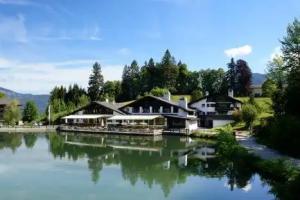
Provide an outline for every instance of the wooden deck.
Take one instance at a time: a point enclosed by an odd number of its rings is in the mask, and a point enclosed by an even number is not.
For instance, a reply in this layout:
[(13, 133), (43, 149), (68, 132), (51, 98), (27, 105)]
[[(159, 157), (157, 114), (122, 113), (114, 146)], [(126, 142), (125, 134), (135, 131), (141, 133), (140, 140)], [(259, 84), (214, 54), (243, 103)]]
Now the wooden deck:
[(132, 135), (136, 135), (151, 136), (162, 135), (163, 131), (163, 129), (138, 129), (118, 128), (114, 128), (112, 129), (96, 127), (80, 127), (64, 126), (60, 126), (59, 128), (58, 126), (58, 131), (69, 132), (89, 133), (108, 134)]

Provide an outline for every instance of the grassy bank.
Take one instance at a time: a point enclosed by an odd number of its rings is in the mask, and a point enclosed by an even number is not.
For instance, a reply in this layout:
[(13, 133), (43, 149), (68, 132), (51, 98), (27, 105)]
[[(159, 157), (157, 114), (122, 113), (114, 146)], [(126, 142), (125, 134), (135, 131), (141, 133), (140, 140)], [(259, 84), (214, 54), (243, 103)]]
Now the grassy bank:
[(299, 198), (300, 194), (300, 170), (297, 168), (292, 166), (289, 162), (282, 160), (275, 160), (271, 161), (267, 160), (263, 160), (251, 154), (245, 149), (238, 144), (233, 135), (232, 130), (226, 129), (221, 131), (217, 138), (217, 144), (216, 144), (218, 155), (223, 158), (229, 164), (230, 168), (230, 173), (239, 175), (239, 178), (243, 180), (243, 176), (246, 179), (252, 175), (256, 173), (260, 175), (264, 182), (268, 183), (271, 187), (271, 191), (275, 196), (276, 198), (281, 199), (295, 200)]

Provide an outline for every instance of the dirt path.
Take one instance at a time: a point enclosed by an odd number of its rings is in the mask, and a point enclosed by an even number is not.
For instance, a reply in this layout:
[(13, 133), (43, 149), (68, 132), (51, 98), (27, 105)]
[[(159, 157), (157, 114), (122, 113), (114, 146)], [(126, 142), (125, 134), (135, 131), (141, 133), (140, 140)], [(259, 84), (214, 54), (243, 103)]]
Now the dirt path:
[(258, 144), (253, 136), (251, 136), (246, 132), (239, 132), (236, 134), (236, 138), (240, 145), (241, 145), (247, 149), (251, 152), (260, 157), (263, 159), (268, 159), (266, 160), (275, 159), (286, 159), (288, 160), (295, 165), (295, 166), (300, 167), (300, 159), (296, 159), (282, 154), (278, 152), (277, 151), (267, 147), (267, 146), (260, 144)]

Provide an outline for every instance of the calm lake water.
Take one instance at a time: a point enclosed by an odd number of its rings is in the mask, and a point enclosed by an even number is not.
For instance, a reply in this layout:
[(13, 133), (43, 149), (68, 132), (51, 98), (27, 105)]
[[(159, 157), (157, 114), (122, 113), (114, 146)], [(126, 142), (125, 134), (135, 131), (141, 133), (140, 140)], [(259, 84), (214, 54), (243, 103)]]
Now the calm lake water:
[(242, 166), (235, 166), (231, 163), (215, 155), (213, 144), (208, 141), (195, 140), (183, 137), (147, 137), (108, 135), (93, 136), (70, 134), (10, 134), (0, 133), (0, 199), (7, 200), (56, 200), (60, 199), (65, 200), (121, 199), (126, 200), (141, 199), (145, 200), (162, 199), (235, 199), (239, 200), (246, 199), (265, 200), (275, 198), (270, 192), (270, 186), (262, 181), (259, 175), (247, 170)]

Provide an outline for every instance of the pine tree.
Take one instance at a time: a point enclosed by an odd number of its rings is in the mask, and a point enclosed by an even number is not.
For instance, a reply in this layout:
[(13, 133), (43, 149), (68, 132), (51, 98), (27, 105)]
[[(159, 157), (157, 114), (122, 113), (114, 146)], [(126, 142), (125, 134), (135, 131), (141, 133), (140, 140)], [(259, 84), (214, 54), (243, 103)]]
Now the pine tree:
[(164, 55), (160, 64), (161, 75), (160, 79), (161, 85), (162, 88), (166, 88), (170, 90), (171, 92), (175, 92), (176, 90), (176, 82), (178, 75), (178, 68), (175, 61), (175, 58), (171, 56), (169, 49), (168, 51), (167, 49)]
[(237, 78), (236, 69), (236, 64), (233, 57), (232, 59), (231, 57), (231, 59), (230, 63), (227, 64), (228, 70), (226, 73), (226, 79), (228, 84), (228, 88), (232, 89), (235, 93), (237, 89), (237, 87), (236, 89), (237, 83), (237, 81), (236, 76)]
[(35, 121), (38, 117), (38, 109), (34, 101), (27, 101), (23, 111), (23, 121), (30, 122)]
[(91, 101), (94, 101), (99, 100), (101, 95), (103, 86), (104, 84), (104, 79), (101, 70), (101, 65), (96, 62), (93, 66), (93, 70), (91, 75), (90, 76), (89, 80), (88, 95), (89, 96)]

